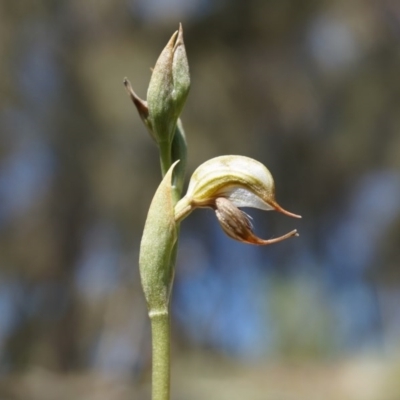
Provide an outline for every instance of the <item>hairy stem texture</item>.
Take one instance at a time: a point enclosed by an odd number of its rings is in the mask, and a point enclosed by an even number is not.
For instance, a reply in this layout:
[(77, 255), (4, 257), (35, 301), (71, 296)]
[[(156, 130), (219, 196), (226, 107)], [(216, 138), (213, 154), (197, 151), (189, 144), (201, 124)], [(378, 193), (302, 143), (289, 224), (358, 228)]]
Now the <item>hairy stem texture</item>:
[(152, 355), (153, 359), (152, 364), (152, 400), (170, 400), (170, 317), (168, 311), (162, 312), (150, 313), (152, 337)]

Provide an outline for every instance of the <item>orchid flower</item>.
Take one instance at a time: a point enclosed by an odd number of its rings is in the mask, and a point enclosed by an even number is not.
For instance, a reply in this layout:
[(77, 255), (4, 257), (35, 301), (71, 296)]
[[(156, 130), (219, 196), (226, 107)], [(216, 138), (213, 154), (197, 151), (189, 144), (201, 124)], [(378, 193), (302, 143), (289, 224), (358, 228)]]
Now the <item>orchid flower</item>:
[(186, 195), (175, 205), (175, 220), (179, 222), (195, 209), (206, 207), (214, 209), (218, 220), (222, 228), (228, 236), (244, 243), (266, 245), (278, 242), (293, 236), (299, 236), (296, 229), (282, 236), (267, 240), (257, 237), (253, 232), (251, 217), (237, 207), (250, 207), (265, 210), (275, 210), (292, 217), (301, 218), (301, 216), (290, 212), (282, 208), (275, 200), (275, 187), (273, 177), (267, 168), (258, 161), (244, 156), (229, 155), (214, 158), (204, 163), (197, 168), (191, 177)]

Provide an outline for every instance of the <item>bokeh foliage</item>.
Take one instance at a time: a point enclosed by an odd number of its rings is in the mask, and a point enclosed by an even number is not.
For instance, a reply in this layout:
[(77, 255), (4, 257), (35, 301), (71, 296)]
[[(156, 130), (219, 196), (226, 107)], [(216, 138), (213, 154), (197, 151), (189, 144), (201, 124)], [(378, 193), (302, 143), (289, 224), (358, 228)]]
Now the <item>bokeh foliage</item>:
[[(266, 356), (322, 357), (366, 349), (381, 349), (382, 343), (397, 351), (400, 315), (395, 305), (399, 297), (400, 161), (400, 87), (399, 72), (400, 6), (394, 1), (216, 1), (171, 2), (169, 9), (154, 1), (42, 1), (0, 2), (0, 355), (2, 371), (22, 371), (38, 365), (57, 371), (98, 368), (122, 373), (145, 370), (148, 362), (148, 330), (137, 268), (138, 246), (148, 206), (160, 178), (157, 152), (123, 90), (122, 79), (128, 75), (139, 96), (144, 97), (151, 69), (162, 46), (179, 21), (183, 23), (193, 85), (183, 115), (190, 153), (188, 171), (192, 171), (203, 161), (222, 154), (241, 154), (261, 160), (272, 172), (277, 183), (277, 199), (286, 208), (303, 215), (299, 240), (272, 248), (248, 250), (220, 236), (210, 216), (200, 211), (184, 223), (174, 308), (179, 330), (176, 348), (210, 348), (223, 353), (248, 357), (259, 356), (252, 343)], [(276, 215), (260, 215), (257, 228), (265, 237), (292, 229), (292, 222)], [(193, 322), (193, 303), (205, 305)], [(248, 330), (236, 326), (239, 320)]]

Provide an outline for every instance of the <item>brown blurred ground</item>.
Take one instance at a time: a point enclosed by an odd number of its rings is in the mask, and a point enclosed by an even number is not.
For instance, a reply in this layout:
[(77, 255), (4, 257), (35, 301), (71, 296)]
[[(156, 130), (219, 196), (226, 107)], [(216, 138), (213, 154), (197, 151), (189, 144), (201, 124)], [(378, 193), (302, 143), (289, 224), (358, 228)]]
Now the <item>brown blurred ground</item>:
[[(203, 355), (175, 359), (173, 370), (172, 400), (239, 400), (243, 399), (264, 400), (398, 400), (400, 392), (400, 363), (388, 363), (387, 361), (370, 358), (321, 363), (290, 363), (280, 362), (273, 364), (247, 366), (212, 356), (207, 357)], [(135, 384), (129, 378), (117, 377), (106, 377), (92, 373), (74, 373), (62, 375), (46, 370), (37, 368), (21, 376), (11, 376), (3, 380), (0, 385), (0, 395), (3, 400), (66, 400), (70, 399), (83, 400), (108, 400), (149, 399), (149, 383), (147, 378)]]

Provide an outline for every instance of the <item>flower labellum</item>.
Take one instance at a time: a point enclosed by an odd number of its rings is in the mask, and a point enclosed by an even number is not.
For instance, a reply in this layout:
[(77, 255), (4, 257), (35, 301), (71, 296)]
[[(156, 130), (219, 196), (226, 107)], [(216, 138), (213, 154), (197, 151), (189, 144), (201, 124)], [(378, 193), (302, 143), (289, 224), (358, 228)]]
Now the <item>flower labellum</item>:
[(215, 212), (218, 220), (225, 233), (230, 237), (241, 242), (250, 244), (265, 245), (276, 243), (293, 236), (298, 236), (297, 230), (294, 230), (285, 235), (273, 239), (267, 240), (261, 239), (254, 235), (253, 230), (253, 226), (251, 222), (251, 217), (244, 212), (240, 210), (229, 200), (221, 197), (222, 198), (217, 198), (215, 204), (216, 208)]
[(265, 245), (275, 243), (293, 236), (298, 236), (297, 231), (294, 230), (283, 236), (269, 240), (263, 240), (254, 235), (250, 217), (237, 207), (250, 207), (265, 210), (275, 210), (292, 217), (299, 218), (302, 217), (285, 210), (275, 201), (275, 185), (271, 174), (265, 166), (256, 160), (243, 156), (228, 155), (214, 158), (200, 165), (192, 175), (186, 195), (178, 202), (175, 208), (175, 221), (180, 221), (196, 208), (203, 207), (209, 207), (215, 210), (217, 218), (223, 230), (231, 237), (245, 243)]

